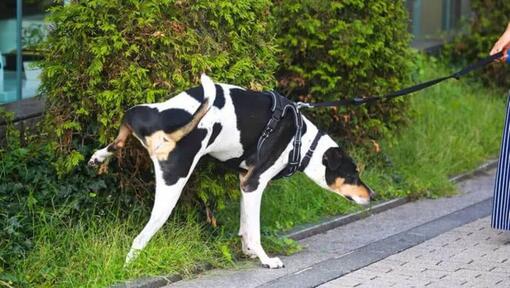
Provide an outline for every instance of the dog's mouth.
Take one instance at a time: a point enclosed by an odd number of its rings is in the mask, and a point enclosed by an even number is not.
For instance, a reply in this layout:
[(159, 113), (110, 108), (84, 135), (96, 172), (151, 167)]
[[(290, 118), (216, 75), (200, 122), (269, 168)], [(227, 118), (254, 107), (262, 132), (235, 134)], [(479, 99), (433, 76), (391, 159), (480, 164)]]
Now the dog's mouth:
[(354, 202), (361, 205), (368, 205), (375, 196), (375, 194), (373, 190), (364, 184), (358, 185), (353, 185), (345, 184), (338, 188), (337, 194), (338, 193), (350, 201)]

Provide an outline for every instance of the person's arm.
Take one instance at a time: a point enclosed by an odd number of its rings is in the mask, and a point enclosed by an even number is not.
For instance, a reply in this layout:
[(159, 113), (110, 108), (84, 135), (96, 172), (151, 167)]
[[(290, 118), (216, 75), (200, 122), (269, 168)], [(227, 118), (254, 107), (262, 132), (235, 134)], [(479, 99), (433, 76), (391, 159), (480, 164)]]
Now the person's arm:
[(506, 61), (508, 57), (507, 51), (509, 50), (510, 46), (510, 23), (509, 23), (506, 30), (496, 43), (490, 52), (490, 55), (492, 55), (502, 51), (504, 51), (504, 56), (500, 59)]

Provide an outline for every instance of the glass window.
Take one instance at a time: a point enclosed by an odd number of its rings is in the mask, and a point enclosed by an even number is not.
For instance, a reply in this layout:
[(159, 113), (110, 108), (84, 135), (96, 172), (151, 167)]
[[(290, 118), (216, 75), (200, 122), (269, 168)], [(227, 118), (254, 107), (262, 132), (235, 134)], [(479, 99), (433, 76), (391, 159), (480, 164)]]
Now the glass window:
[[(22, 19), (18, 19), (16, 14), (17, 6), (17, 0), (2, 0), (0, 3), (0, 104), (7, 103), (36, 96), (40, 81), (39, 76), (41, 71), (33, 64), (42, 58), (42, 54), (38, 48), (38, 44), (43, 40), (47, 32), (47, 27), (44, 21), (45, 14), (51, 4), (52, 0), (22, 0)], [(21, 80), (17, 76), (17, 50), (18, 46), (17, 41), (18, 25), (17, 21), (21, 21), (21, 35), (22, 67)], [(18, 95), (17, 89), (21, 84), (21, 95)]]
[(16, 2), (9, 0), (0, 2), (0, 104), (14, 101), (17, 99), (16, 90), (17, 85), (16, 72), (16, 33), (17, 29), (16, 14)]
[(457, 31), (462, 19), (469, 17), (470, 13), (470, 0), (407, 0), (406, 2), (410, 17), (410, 21), (409, 30), (414, 36), (413, 46), (417, 48), (426, 48), (436, 46), (441, 44)]

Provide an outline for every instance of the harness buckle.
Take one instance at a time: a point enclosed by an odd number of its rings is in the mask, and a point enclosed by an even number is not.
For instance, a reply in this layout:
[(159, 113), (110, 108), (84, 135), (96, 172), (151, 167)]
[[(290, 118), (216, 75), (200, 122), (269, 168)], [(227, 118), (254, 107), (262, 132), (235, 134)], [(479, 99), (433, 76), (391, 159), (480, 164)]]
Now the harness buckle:
[(366, 100), (364, 98), (358, 97), (353, 98), (352, 100), (355, 105), (359, 105), (363, 104)]
[(305, 108), (313, 108), (313, 107), (310, 103), (302, 102), (298, 102), (296, 103), (296, 107), (299, 111), (299, 109), (304, 107)]

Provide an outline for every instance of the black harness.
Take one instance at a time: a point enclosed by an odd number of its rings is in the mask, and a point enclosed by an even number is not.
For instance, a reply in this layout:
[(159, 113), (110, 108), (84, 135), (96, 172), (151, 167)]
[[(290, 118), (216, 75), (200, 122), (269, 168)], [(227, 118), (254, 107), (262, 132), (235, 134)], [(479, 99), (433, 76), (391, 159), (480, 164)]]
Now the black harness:
[(299, 110), (300, 105), (290, 100), (276, 92), (275, 91), (265, 92), (272, 97), (272, 115), (257, 143), (257, 162), (259, 159), (259, 154), (264, 143), (270, 136), (277, 126), (280, 121), (287, 113), (291, 113), (293, 116), (296, 128), (295, 134), (293, 138), (293, 148), (289, 154), (288, 166), (280, 172), (275, 178), (288, 177), (294, 174), (297, 170), (302, 171), (306, 168), (323, 133), (320, 130), (315, 137), (309, 149), (301, 162), (301, 140), (303, 129), (303, 119)]

